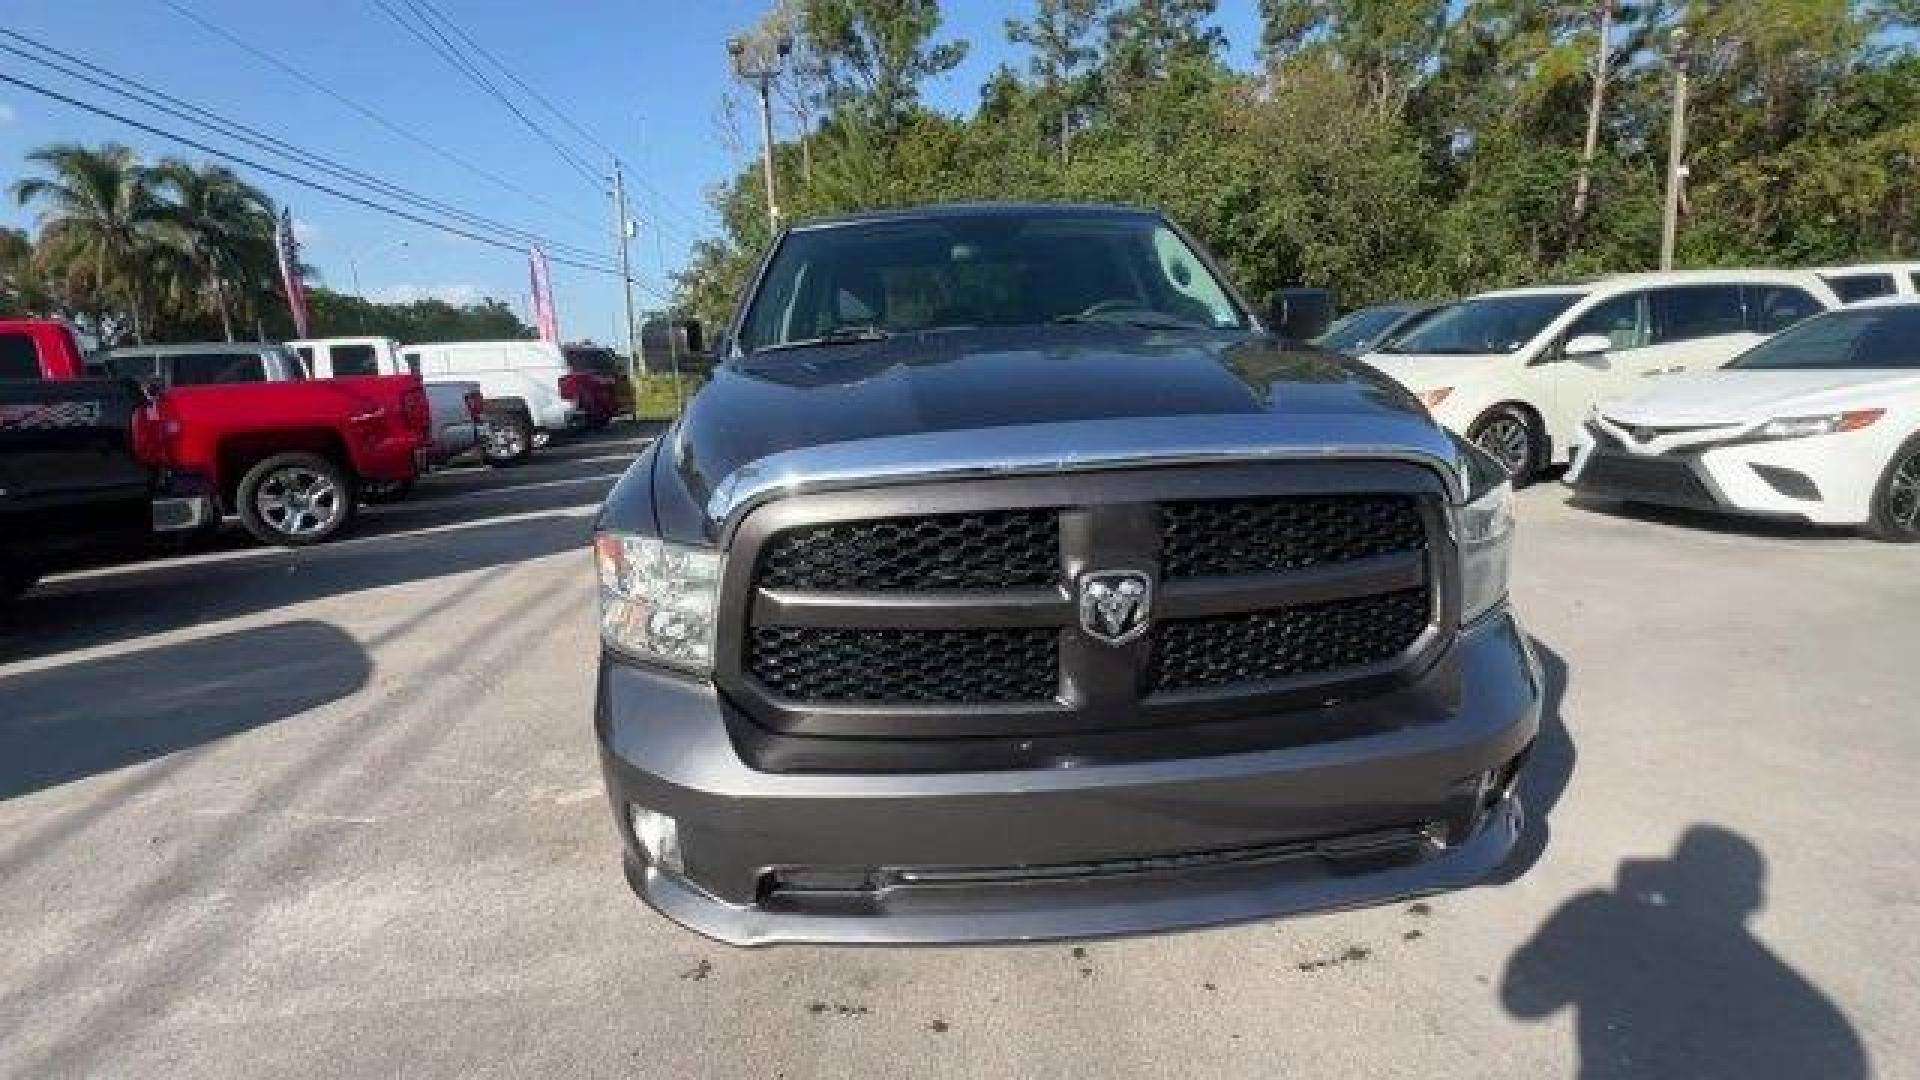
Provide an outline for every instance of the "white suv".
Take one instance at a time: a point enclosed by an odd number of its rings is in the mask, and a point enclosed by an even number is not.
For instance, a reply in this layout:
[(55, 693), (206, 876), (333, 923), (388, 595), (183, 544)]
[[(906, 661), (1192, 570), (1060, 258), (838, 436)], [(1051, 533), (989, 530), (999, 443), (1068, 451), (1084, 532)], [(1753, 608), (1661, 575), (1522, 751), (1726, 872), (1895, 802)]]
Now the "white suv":
[(1489, 450), (1523, 484), (1546, 465), (1567, 460), (1583, 420), (1596, 402), (1640, 391), (1648, 380), (1674, 373), (1714, 369), (1770, 335), (1840, 303), (1819, 275), (1807, 271), (1718, 270), (1615, 276), (1575, 285), (1507, 290), (1479, 295), (1456, 303), (1364, 361), (1418, 395), (1439, 422)]

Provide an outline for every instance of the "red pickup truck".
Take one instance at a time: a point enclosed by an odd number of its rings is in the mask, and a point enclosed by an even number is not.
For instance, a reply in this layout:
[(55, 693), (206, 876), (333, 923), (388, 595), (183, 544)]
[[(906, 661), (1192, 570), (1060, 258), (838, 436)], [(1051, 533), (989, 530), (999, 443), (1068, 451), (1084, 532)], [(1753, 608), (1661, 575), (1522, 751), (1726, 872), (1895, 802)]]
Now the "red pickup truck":
[(431, 437), (427, 398), (417, 376), (405, 375), (288, 382), (176, 386), (159, 395), (145, 410), (156, 434), (145, 453), (168, 473), (192, 473), (204, 478), (223, 510), (237, 513), (246, 529), (264, 542), (303, 546), (330, 538), (351, 521), (364, 483), (406, 484), (418, 474)]
[[(362, 484), (405, 483), (417, 475), (431, 438), (428, 402), (418, 375), (396, 375), (303, 381), (149, 385), (150, 400), (132, 415), (130, 436), (134, 453), (155, 471), (161, 483), (205, 490), (217, 511), (237, 513), (246, 528), (265, 543), (308, 545), (336, 535), (354, 517)], [(39, 327), (19, 339), (36, 349), (38, 378), (69, 381), (84, 373), (85, 365), (63, 324), (28, 320), (19, 327)], [(220, 346), (239, 353), (257, 346)]]

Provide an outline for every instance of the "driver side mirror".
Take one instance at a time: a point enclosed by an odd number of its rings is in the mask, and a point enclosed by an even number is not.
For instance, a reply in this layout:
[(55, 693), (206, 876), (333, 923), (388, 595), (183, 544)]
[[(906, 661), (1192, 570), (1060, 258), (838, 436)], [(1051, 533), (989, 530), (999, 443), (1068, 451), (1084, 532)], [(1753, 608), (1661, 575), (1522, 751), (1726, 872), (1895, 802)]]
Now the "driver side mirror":
[(1562, 348), (1562, 354), (1569, 359), (1579, 360), (1596, 358), (1612, 350), (1613, 346), (1612, 340), (1608, 336), (1599, 334), (1583, 334), (1568, 340)]
[(1270, 297), (1265, 321), (1267, 330), (1275, 335), (1298, 341), (1308, 341), (1324, 333), (1332, 322), (1333, 296), (1331, 290), (1320, 288), (1290, 288), (1277, 291)]

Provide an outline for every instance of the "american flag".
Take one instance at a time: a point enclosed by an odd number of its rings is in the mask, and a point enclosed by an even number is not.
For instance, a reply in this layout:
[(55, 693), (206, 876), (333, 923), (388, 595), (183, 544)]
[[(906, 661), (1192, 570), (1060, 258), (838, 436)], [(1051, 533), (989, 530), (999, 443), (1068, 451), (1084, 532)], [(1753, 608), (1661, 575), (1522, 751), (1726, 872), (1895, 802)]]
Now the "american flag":
[(279, 267), (297, 338), (309, 337), (309, 320), (304, 286), (299, 269), (299, 248), (289, 210), (283, 208), (277, 232), (277, 244)]

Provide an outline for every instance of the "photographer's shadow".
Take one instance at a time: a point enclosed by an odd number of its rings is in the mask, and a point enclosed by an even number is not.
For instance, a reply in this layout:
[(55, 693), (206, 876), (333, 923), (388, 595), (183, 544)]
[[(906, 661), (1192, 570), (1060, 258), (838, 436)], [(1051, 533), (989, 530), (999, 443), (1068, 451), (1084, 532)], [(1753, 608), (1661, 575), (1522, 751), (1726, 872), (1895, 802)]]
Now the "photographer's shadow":
[(1576, 1010), (1582, 1080), (1659, 1077), (1717, 1078), (1796, 1077), (1849, 1080), (1869, 1075), (1862, 1041), (1835, 1004), (1752, 934), (1747, 922), (1763, 907), (1765, 860), (1753, 843), (1725, 828), (1697, 824), (1685, 833), (1670, 860), (1630, 860), (1620, 864), (1614, 891), (1591, 891), (1567, 901), (1508, 963), (1501, 989), (1504, 1006), (1516, 1017), (1539, 1020), (1568, 1007)]

